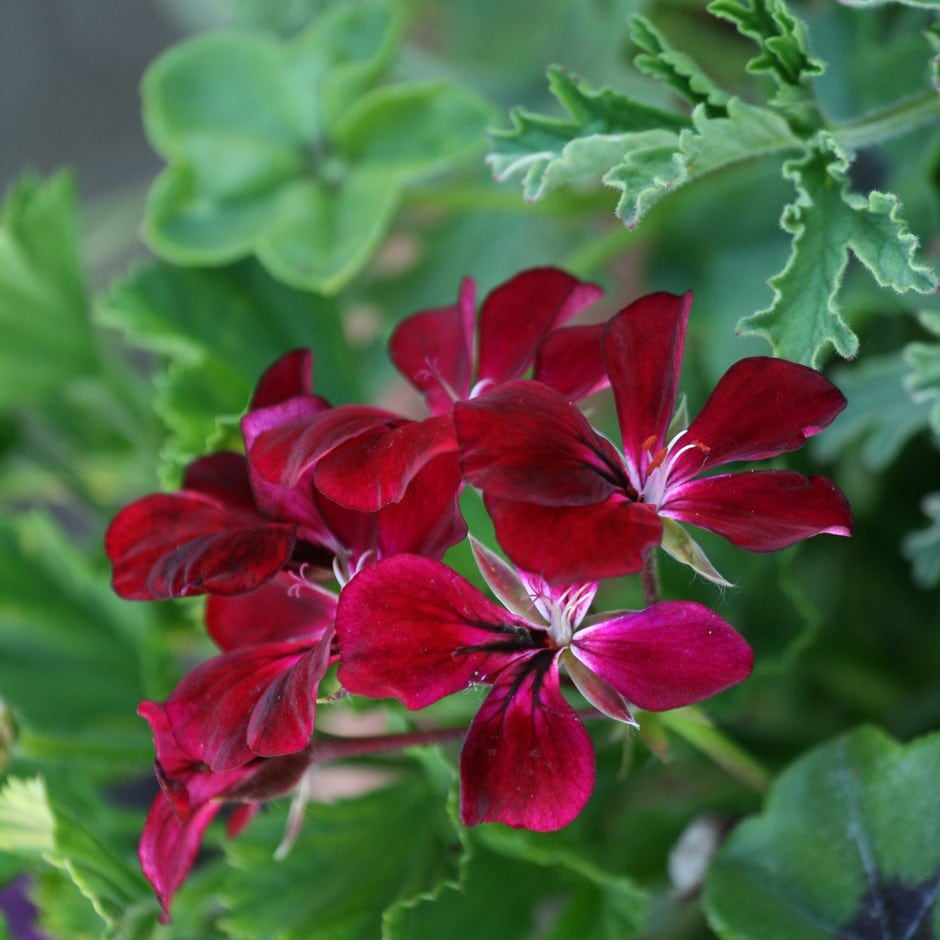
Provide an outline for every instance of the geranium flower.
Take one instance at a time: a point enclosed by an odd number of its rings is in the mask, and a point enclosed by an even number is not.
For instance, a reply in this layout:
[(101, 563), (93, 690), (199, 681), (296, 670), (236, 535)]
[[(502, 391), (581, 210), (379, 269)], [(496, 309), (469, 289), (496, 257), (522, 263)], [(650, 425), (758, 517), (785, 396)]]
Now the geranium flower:
[(614, 395), (623, 445), (621, 453), (568, 400), (540, 382), (520, 381), (503, 385), (484, 396), (456, 404), (455, 415), (464, 479), (482, 490), (501, 546), (515, 562), (555, 583), (616, 576), (641, 570), (645, 550), (658, 544), (712, 580), (724, 582), (677, 521), (715, 531), (739, 547), (759, 552), (779, 549), (818, 533), (849, 535), (852, 522), (846, 499), (828, 479), (782, 470), (764, 470), (701, 476), (704, 472), (734, 461), (764, 459), (795, 449), (833, 420), (846, 404), (839, 390), (817, 371), (780, 359), (757, 357), (740, 360), (725, 373), (695, 419), (685, 428), (671, 427), (691, 297), (657, 293), (643, 297), (612, 318), (601, 331), (601, 353)]
[(360, 572), (346, 585), (340, 597), (336, 625), (340, 653), (339, 680), (347, 691), (376, 698), (390, 696), (415, 710), (476, 684), (492, 686), (469, 729), (460, 754), (460, 817), (467, 826), (494, 820), (514, 827), (545, 831), (561, 828), (577, 816), (593, 790), (595, 763), (590, 738), (580, 718), (561, 692), (562, 668), (592, 705), (609, 717), (634, 725), (633, 707), (659, 711), (692, 704), (740, 682), (751, 672), (752, 654), (745, 640), (717, 615), (693, 602), (662, 602), (643, 610), (584, 620), (597, 586), (595, 582), (559, 588), (531, 575), (515, 571), (476, 542), (473, 549), (483, 575), (506, 608), (493, 603), (459, 575), (439, 562), (414, 556), (396, 556)]

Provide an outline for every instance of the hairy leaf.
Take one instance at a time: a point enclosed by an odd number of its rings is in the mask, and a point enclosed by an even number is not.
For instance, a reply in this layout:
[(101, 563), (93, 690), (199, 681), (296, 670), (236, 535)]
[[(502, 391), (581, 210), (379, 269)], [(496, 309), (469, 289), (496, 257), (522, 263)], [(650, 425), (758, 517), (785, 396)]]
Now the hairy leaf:
[(930, 268), (914, 259), (918, 240), (906, 228), (897, 196), (873, 191), (867, 199), (849, 190), (847, 155), (830, 135), (822, 133), (806, 156), (784, 163), (784, 171), (797, 187), (797, 199), (784, 209), (781, 225), (794, 236), (791, 256), (784, 270), (769, 281), (776, 295), (771, 306), (743, 319), (738, 326), (739, 332), (764, 336), (771, 344), (776, 355), (818, 367), (826, 346), (831, 344), (839, 355), (850, 359), (858, 350), (858, 339), (841, 315), (837, 297), (851, 249), (880, 285), (890, 287), (899, 292), (915, 291), (929, 294), (937, 289), (937, 277)]

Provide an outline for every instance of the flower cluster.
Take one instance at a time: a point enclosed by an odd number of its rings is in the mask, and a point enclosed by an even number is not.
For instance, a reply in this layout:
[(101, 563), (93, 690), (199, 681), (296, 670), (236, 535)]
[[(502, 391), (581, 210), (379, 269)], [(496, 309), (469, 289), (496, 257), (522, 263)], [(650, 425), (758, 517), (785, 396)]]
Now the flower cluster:
[[(852, 523), (846, 500), (829, 480), (782, 470), (709, 473), (731, 462), (764, 459), (792, 450), (830, 423), (846, 403), (832, 383), (810, 368), (771, 358), (744, 359), (729, 370), (688, 427), (675, 406), (690, 298), (658, 293), (641, 298), (601, 325), (569, 326), (566, 322), (599, 297), (599, 289), (552, 267), (525, 271), (490, 292), (476, 314), (473, 282), (465, 280), (455, 306), (415, 314), (400, 325), (389, 342), (393, 363), (424, 397), (429, 415), (418, 421), (370, 405), (331, 405), (312, 391), (312, 356), (304, 350), (287, 354), (262, 375), (242, 423), (245, 453), (217, 453), (190, 465), (179, 492), (144, 497), (119, 512), (105, 536), (116, 592), (132, 600), (207, 594), (206, 629), (221, 652), (187, 674), (166, 701), (140, 704), (154, 735), (159, 789), (139, 844), (142, 867), (166, 910), (193, 863), (204, 832), (225, 801), (241, 804), (228, 823), (233, 833), (246, 823), (260, 802), (293, 790), (317, 757), (315, 722), (320, 684), (333, 664), (342, 690), (374, 698), (392, 697), (414, 710), (474, 685), (490, 689), (466, 732), (460, 756), (461, 818), (468, 826), (489, 820), (535, 830), (558, 829), (578, 815), (594, 788), (594, 755), (583, 717), (598, 715), (636, 725), (635, 710), (661, 711), (696, 703), (748, 677), (753, 657), (746, 641), (717, 614), (695, 602), (652, 598), (644, 610), (590, 613), (599, 579), (640, 572), (658, 545), (714, 582), (723, 580), (681, 524), (707, 528), (746, 550), (770, 551), (819, 533), (848, 534)], [(472, 538), (473, 553), (496, 604), (442, 562), (445, 551), (468, 535), (457, 500), (465, 483), (480, 489), (508, 563)], [(574, 402), (610, 386), (619, 418), (622, 451), (593, 427)]]

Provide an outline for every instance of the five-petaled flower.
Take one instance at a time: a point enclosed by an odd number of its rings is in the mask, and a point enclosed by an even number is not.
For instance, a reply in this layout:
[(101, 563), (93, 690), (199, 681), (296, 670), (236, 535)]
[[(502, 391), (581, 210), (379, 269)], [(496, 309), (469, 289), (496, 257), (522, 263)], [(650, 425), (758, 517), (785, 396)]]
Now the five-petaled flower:
[(700, 476), (704, 472), (734, 461), (765, 459), (802, 446), (806, 439), (828, 425), (845, 406), (844, 396), (818, 371), (780, 359), (757, 357), (740, 360), (723, 375), (699, 414), (687, 428), (671, 429), (691, 297), (658, 293), (644, 296), (611, 319), (602, 330), (601, 349), (614, 396), (623, 444), (622, 454), (561, 394), (535, 381), (508, 383), (477, 399), (456, 404), (455, 415), (464, 479), (481, 489), (500, 544), (514, 562), (556, 583), (617, 576), (640, 570), (646, 550), (658, 544), (711, 580), (723, 581), (677, 521), (716, 531), (735, 545), (754, 551), (772, 551), (819, 533), (848, 535), (853, 521), (844, 495), (827, 478), (774, 469)]
[(476, 542), (473, 548), (482, 574), (506, 608), (498, 606), (443, 563), (415, 556), (396, 556), (360, 572), (342, 592), (335, 622), (340, 653), (339, 680), (348, 691), (376, 698), (391, 696), (415, 710), (478, 683), (492, 687), (468, 730), (460, 755), (461, 819), (467, 825), (493, 821), (544, 832), (565, 826), (580, 812), (594, 787), (595, 765), (591, 740), (578, 714), (562, 693), (562, 666), (589, 703), (608, 717), (635, 724), (631, 706), (658, 712), (695, 703), (743, 680), (751, 672), (752, 654), (746, 641), (718, 616), (696, 602), (664, 601), (642, 610), (603, 616), (590, 622), (584, 619), (596, 592), (597, 582), (558, 588), (522, 571), (518, 573)]

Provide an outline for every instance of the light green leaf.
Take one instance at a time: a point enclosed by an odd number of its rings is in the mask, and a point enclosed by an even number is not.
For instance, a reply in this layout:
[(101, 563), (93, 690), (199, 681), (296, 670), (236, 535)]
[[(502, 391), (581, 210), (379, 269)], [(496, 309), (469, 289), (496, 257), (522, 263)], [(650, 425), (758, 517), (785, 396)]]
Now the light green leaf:
[(705, 104), (709, 118), (724, 114), (729, 95), (707, 76), (691, 57), (672, 48), (664, 37), (646, 17), (634, 16), (631, 20), (630, 31), (632, 40), (644, 51), (634, 58), (634, 63), (639, 70), (664, 82), (678, 94), (692, 105)]
[(923, 512), (931, 519), (930, 526), (907, 535), (902, 544), (903, 553), (912, 563), (912, 574), (915, 582), (924, 589), (935, 587), (940, 581), (940, 493), (932, 493), (923, 501)]
[(875, 7), (885, 5), (889, 3), (900, 3), (905, 5), (927, 9), (940, 10), (940, 0), (840, 0), (847, 5), (862, 8)]
[(488, 110), (476, 95), (453, 86), (405, 84), (378, 91), (368, 91), (389, 60), (400, 21), (381, 0), (334, 6), (292, 42), (284, 43), (262, 33), (207, 34), (184, 41), (165, 53), (148, 69), (142, 84), (145, 124), (152, 143), (169, 164), (150, 189), (143, 234), (157, 253), (180, 265), (220, 265), (254, 253), (274, 276), (296, 287), (328, 294), (338, 291), (365, 265), (387, 230), (405, 185), (468, 161), (481, 147)]
[(897, 354), (865, 358), (858, 364), (833, 370), (831, 377), (848, 399), (847, 409), (826, 432), (813, 439), (811, 445), (814, 456), (824, 462), (834, 461), (854, 445), (859, 448), (862, 462), (869, 471), (881, 472), (891, 465), (907, 442), (927, 426), (930, 403), (916, 401), (903, 385), (907, 366)]
[[(910, 370), (905, 377), (904, 383), (913, 400), (928, 411), (929, 419), (935, 435), (940, 439), (940, 342), (935, 343), (913, 342), (904, 349), (904, 361)], [(940, 313), (922, 312), (919, 318), (924, 327), (934, 335), (940, 337)]]
[(54, 819), (48, 803), (44, 782), (40, 777), (24, 779), (14, 777), (6, 780), (0, 790), (0, 850), (28, 859), (38, 860), (54, 848)]
[(823, 63), (811, 55), (804, 23), (792, 14), (784, 0), (713, 0), (708, 6), (709, 13), (734, 23), (739, 32), (751, 38), (760, 48), (760, 54), (749, 61), (747, 68), (752, 74), (766, 74), (774, 79), (778, 90), (772, 101), (788, 113), (796, 129), (809, 133), (821, 127), (821, 118), (808, 83), (811, 79), (822, 74), (825, 68)]
[(374, 940), (381, 935), (382, 914), (391, 907), (399, 908), (436, 895), (444, 885), (457, 883), (460, 854), (460, 834), (445, 808), (448, 782), (438, 780), (434, 774), (409, 774), (406, 779), (368, 795), (328, 805), (308, 804), (303, 828), (289, 855), (278, 863), (271, 857), (282, 835), (283, 819), (279, 813), (262, 817), (225, 849), (238, 873), (228, 880), (224, 901), (230, 912), (223, 917), (223, 927), (237, 940), (263, 937), (281, 940)]
[(486, 160), (498, 182), (512, 179), (521, 180), (525, 200), (536, 201), (557, 186), (574, 181), (600, 178), (605, 171), (617, 164), (633, 149), (669, 146), (679, 129), (687, 124), (687, 118), (650, 107), (606, 88), (597, 90), (557, 67), (549, 68), (549, 88), (570, 115), (564, 119), (539, 115), (519, 109), (512, 113), (513, 129), (506, 131), (492, 131), (493, 147)]
[(61, 173), (45, 181), (26, 175), (12, 186), (0, 211), (0, 400), (0, 408), (28, 402), (59, 392), (70, 379), (94, 371), (96, 360), (88, 314), (86, 291), (80, 264), (75, 187), (71, 176)]
[(452, 83), (440, 81), (426, 84), (403, 84), (382, 87), (362, 97), (336, 123), (333, 137), (338, 153), (351, 162), (358, 162), (407, 181), (440, 171), (482, 154), (485, 129), (491, 117), (491, 109), (477, 95)]
[(937, 289), (937, 277), (928, 267), (915, 260), (917, 239), (906, 227), (897, 197), (874, 191), (866, 198), (850, 191), (847, 175), (849, 158), (829, 134), (820, 134), (815, 146), (803, 157), (784, 164), (784, 171), (797, 187), (797, 199), (784, 210), (781, 225), (794, 236), (792, 253), (785, 269), (769, 281), (776, 295), (771, 306), (741, 320), (738, 332), (763, 336), (771, 343), (775, 355), (817, 366), (828, 343), (843, 357), (850, 358), (857, 352), (859, 339), (841, 317), (837, 296), (848, 260), (849, 249), (868, 269), (879, 285), (901, 292), (912, 290), (929, 294)]
[(357, 372), (351, 360), (335, 302), (319, 296), (294, 290), (275, 280), (256, 263), (246, 261), (221, 270), (183, 269), (160, 263), (140, 267), (117, 284), (102, 302), (97, 315), (102, 322), (123, 331), (131, 343), (167, 357), (170, 366), (158, 377), (155, 405), (171, 432), (164, 456), (164, 479), (172, 485), (181, 466), (205, 452), (238, 442), (237, 418), (241, 415), (262, 372), (282, 354), (300, 346), (314, 349), (316, 388), (336, 402), (358, 400)]
[(707, 104), (699, 104), (692, 113), (692, 128), (683, 128), (673, 149), (663, 145), (643, 146), (627, 154), (626, 159), (607, 173), (602, 181), (624, 191), (616, 211), (628, 226), (634, 226), (646, 211), (661, 198), (687, 182), (721, 168), (777, 151), (801, 146), (785, 121), (771, 110), (746, 104), (735, 98), (728, 100), (724, 115), (710, 118)]
[(940, 818), (940, 790), (935, 786), (940, 769), (940, 735), (930, 735), (903, 747), (874, 728), (861, 728), (804, 756), (777, 778), (762, 815), (738, 825), (714, 860), (706, 882), (704, 905), (712, 928), (725, 940), (818, 940), (871, 937), (892, 940), (937, 936), (940, 928), (940, 843), (935, 822)]

